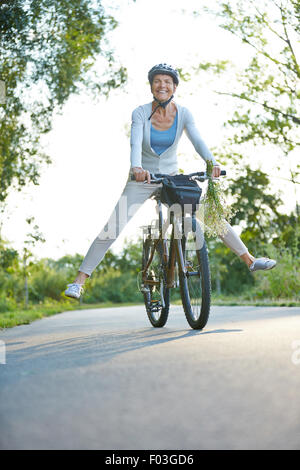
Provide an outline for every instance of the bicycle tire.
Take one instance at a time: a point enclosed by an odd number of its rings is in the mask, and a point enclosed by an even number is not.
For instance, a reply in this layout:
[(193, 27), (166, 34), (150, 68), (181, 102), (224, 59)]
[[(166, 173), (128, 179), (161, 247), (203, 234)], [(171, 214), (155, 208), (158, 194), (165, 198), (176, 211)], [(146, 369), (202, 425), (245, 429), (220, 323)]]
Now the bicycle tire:
[[(187, 268), (187, 274), (180, 272), (179, 277), (181, 298), (186, 318), (190, 326), (194, 329), (202, 329), (206, 326), (210, 313), (211, 291), (211, 285), (209, 264), (207, 248), (204, 240), (201, 249), (196, 249), (188, 251), (182, 242), (183, 257)], [(189, 258), (192, 259), (193, 267), (189, 266)], [(195, 240), (195, 236), (190, 234), (188, 235)]]
[[(163, 302), (161, 296), (161, 290), (150, 286), (146, 286), (148, 290), (147, 292), (143, 292), (145, 306), (148, 318), (153, 327), (163, 327), (166, 323), (168, 318), (170, 302), (170, 289), (166, 287), (166, 274), (163, 265), (163, 254), (161, 242), (159, 242), (156, 247), (153, 258), (148, 270), (147, 280), (157, 281), (162, 286), (163, 296)], [(142, 269), (143, 271), (146, 266), (156, 241), (149, 238), (143, 242)]]

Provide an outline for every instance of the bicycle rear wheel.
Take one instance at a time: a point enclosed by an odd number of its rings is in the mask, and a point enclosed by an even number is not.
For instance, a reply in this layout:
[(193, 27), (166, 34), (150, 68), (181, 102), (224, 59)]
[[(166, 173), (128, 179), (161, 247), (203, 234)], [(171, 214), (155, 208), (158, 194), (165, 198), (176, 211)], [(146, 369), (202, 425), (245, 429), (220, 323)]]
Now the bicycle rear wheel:
[(186, 318), (190, 326), (194, 329), (203, 329), (208, 321), (210, 310), (211, 286), (208, 253), (204, 239), (201, 244), (201, 248), (197, 247), (196, 237), (193, 232), (189, 232), (187, 236), (182, 238), (182, 249), (186, 270), (186, 274), (181, 272), (179, 277), (182, 302)]
[(163, 263), (163, 249), (160, 241), (154, 240), (147, 238), (143, 244), (142, 267), (142, 271), (147, 270), (144, 274), (144, 280), (142, 285), (142, 289), (146, 310), (150, 323), (155, 327), (163, 327), (166, 323), (168, 318), (170, 302), (170, 297), (169, 288), (166, 287), (166, 276)]

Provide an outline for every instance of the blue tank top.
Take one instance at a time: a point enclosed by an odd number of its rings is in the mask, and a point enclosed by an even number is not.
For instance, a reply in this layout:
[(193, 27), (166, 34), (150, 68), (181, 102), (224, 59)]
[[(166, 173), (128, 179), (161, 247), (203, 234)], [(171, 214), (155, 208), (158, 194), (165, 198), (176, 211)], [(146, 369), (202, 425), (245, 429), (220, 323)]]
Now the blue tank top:
[(159, 155), (160, 155), (172, 145), (175, 139), (177, 128), (177, 117), (178, 113), (176, 111), (176, 115), (172, 125), (169, 129), (162, 131), (154, 128), (151, 122), (150, 140), (151, 144), (151, 148)]

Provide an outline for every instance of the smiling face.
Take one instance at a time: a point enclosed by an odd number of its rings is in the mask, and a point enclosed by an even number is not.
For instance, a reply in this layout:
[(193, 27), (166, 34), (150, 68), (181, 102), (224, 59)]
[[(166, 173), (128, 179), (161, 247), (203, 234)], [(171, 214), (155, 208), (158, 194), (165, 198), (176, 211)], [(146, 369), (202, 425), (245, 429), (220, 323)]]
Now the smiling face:
[(151, 89), (153, 96), (158, 100), (162, 102), (164, 102), (168, 100), (175, 92), (177, 87), (173, 81), (172, 77), (170, 75), (164, 74), (158, 74), (156, 75), (155, 75), (152, 82)]

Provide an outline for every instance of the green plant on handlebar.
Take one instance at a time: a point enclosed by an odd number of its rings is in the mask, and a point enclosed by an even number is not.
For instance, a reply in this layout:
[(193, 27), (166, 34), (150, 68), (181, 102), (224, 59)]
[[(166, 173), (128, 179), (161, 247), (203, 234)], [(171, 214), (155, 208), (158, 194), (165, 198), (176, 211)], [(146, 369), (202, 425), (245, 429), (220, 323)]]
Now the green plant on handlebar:
[[(226, 222), (230, 222), (230, 221), (234, 214), (233, 210), (226, 202), (224, 198), (224, 186), (222, 182), (209, 178), (208, 181), (207, 191), (202, 201), (204, 206), (202, 209), (203, 213), (202, 219), (205, 227), (205, 231), (208, 237), (214, 237), (222, 235), (226, 232)], [(206, 172), (211, 178), (213, 166), (212, 162), (208, 161)]]

